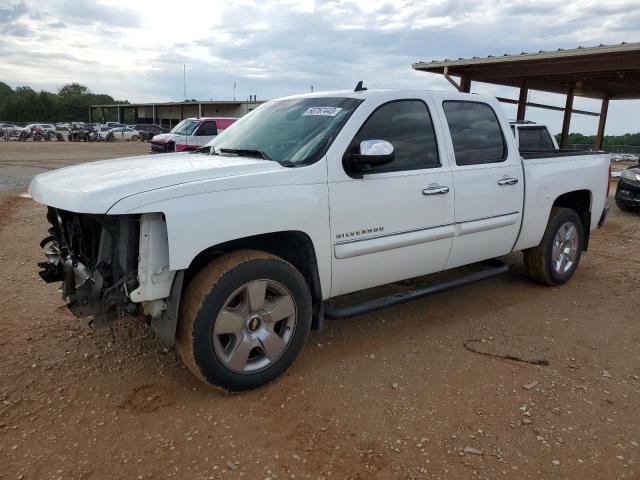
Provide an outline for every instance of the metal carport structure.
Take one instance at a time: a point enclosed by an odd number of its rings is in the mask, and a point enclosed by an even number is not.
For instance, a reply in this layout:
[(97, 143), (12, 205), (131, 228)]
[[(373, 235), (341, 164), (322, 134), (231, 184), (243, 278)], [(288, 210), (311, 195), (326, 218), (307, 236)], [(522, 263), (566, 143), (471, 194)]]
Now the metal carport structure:
[[(622, 43), (617, 45), (601, 45), (594, 47), (582, 47), (513, 55), (478, 57), (467, 59), (421, 62), (412, 64), (414, 70), (442, 74), (460, 91), (469, 92), (473, 81), (519, 88), (519, 99), (497, 98), (501, 101), (517, 105), (517, 120), (525, 121), (526, 106), (562, 111), (564, 115), (560, 147), (566, 149), (572, 113), (599, 116), (599, 122), (595, 148), (602, 149), (609, 102), (614, 100), (640, 99), (640, 43)], [(566, 95), (565, 108), (527, 101), (529, 89)], [(574, 96), (602, 99), (600, 113), (573, 109)], [(453, 79), (452, 75), (460, 77), (459, 83)]]

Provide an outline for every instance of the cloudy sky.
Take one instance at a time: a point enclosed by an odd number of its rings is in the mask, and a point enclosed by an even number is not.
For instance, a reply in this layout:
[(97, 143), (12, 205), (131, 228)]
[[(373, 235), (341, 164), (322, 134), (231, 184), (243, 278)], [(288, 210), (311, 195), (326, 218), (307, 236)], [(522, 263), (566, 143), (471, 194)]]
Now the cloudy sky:
[[(414, 72), (410, 64), (420, 60), (466, 57), (614, 43), (640, 41), (640, 2), (636, 0), (550, 0), (364, 1), (236, 1), (186, 0), (178, 2), (103, 0), (3, 0), (0, 4), (0, 79), (13, 87), (30, 84), (33, 88), (54, 90), (71, 81), (79, 81), (97, 93), (107, 93), (116, 98), (134, 101), (162, 101), (183, 99), (183, 64), (187, 64), (187, 98), (227, 100), (233, 98), (233, 83), (237, 83), (236, 97), (244, 100), (252, 93), (263, 99), (308, 91), (352, 88), (360, 78), (370, 87), (452, 89), (441, 76)], [(640, 102), (611, 103), (607, 133), (640, 132)], [(555, 131), (560, 131), (561, 113), (531, 109), (528, 118), (549, 123)], [(596, 118), (575, 115), (571, 130), (594, 134), (597, 124)], [(474, 84), (473, 91), (517, 98), (516, 90)], [(530, 101), (563, 105), (563, 97), (533, 92)], [(599, 102), (579, 98), (574, 107), (599, 111)], [(505, 106), (508, 116), (515, 117), (514, 107)]]

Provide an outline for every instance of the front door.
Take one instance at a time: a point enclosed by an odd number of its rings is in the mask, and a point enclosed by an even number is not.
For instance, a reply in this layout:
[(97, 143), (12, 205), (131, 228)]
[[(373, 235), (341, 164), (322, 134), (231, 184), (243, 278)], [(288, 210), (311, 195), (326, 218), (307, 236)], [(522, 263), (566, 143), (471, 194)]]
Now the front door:
[(204, 146), (212, 140), (217, 135), (218, 131), (216, 123), (213, 119), (202, 123), (198, 128), (194, 135), (195, 142), (199, 146)]
[(508, 124), (501, 125), (492, 105), (481, 101), (443, 101), (442, 108), (450, 136), (449, 141), (452, 154), (453, 183), (455, 190), (455, 235), (446, 268), (451, 268), (503, 255), (512, 251), (519, 232), (523, 208), (524, 180), (521, 160), (514, 141), (507, 142), (507, 135), (511, 135)]
[(343, 161), (345, 150), (334, 152), (334, 158), (329, 158), (329, 193), (333, 256), (332, 271), (332, 296), (342, 294), (442, 270), (448, 257), (454, 231), (453, 220), (454, 196), (451, 170), (433, 125), (430, 98), (426, 97), (375, 103), (369, 101), (364, 112), (356, 112), (367, 119), (359, 130), (353, 133), (345, 153), (359, 153), (360, 142), (367, 140), (385, 140), (393, 144), (395, 157), (392, 163), (375, 167), (358, 175), (348, 171)]

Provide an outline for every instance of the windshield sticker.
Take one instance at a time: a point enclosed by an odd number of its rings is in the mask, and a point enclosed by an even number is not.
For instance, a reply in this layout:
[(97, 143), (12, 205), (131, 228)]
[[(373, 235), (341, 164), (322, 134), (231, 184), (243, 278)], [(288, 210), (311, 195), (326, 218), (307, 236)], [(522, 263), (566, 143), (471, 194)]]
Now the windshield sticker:
[(309, 107), (302, 116), (329, 116), (333, 117), (337, 115), (342, 109), (341, 107)]

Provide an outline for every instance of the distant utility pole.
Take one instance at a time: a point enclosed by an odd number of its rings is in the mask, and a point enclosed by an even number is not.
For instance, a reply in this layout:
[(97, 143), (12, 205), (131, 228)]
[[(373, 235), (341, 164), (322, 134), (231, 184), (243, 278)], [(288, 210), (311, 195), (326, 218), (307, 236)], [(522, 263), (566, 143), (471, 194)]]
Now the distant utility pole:
[(314, 88), (312, 84), (311, 86), (311, 89), (310, 89), (312, 93), (314, 90)]
[(235, 102), (236, 98), (236, 82), (234, 82), (233, 87), (233, 99)]
[(183, 88), (184, 100), (186, 101), (187, 98), (186, 93), (186, 64), (183, 64)]

